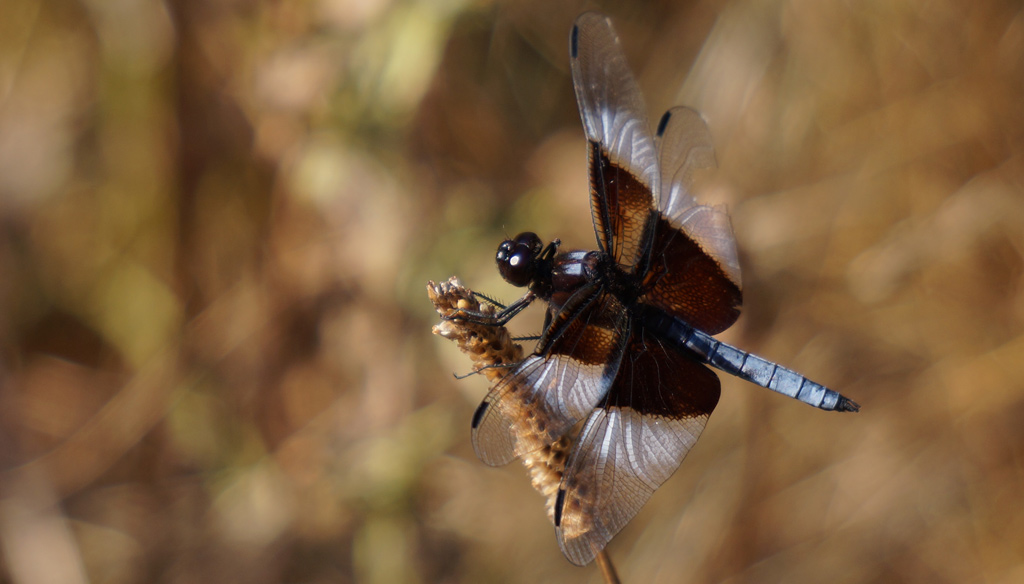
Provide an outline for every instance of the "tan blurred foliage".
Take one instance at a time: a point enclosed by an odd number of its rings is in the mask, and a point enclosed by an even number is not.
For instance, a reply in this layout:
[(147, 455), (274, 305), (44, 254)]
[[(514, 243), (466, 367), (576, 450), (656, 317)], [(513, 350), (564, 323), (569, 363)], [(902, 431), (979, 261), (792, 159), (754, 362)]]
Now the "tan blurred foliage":
[[(0, 576), (4, 582), (595, 582), (595, 568), (576, 569), (561, 557), (540, 499), (519, 465), (496, 471), (477, 462), (468, 444), (470, 415), (487, 386), (484, 379), (453, 380), (471, 364), (429, 330), (436, 320), (423, 285), (456, 274), (472, 288), (513, 299), (493, 268), (493, 251), (504, 234), (529, 229), (579, 248), (593, 245), (585, 192), (585, 150), (568, 74), (567, 37), (573, 18), (594, 3), (339, 0), (260, 2), (253, 0), (2, 0), (0, 10)], [(820, 412), (735, 380), (723, 379), (723, 398), (701, 441), (677, 474), (608, 548), (625, 582), (1020, 582), (1024, 575), (1024, 15), (1016, 1), (710, 1), (607, 4), (655, 117), (674, 103), (694, 106), (708, 115), (721, 167), (708, 181), (705, 199), (729, 204), (742, 255), (745, 314), (722, 338), (799, 370), (863, 404), (856, 416)]]

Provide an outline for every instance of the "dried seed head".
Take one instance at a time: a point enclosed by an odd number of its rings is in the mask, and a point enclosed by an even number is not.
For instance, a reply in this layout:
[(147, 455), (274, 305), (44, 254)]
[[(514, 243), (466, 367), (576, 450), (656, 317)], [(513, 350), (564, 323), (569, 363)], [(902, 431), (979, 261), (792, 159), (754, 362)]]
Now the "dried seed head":
[[(492, 383), (503, 377), (508, 370), (506, 366), (514, 364), (523, 358), (522, 346), (513, 342), (510, 334), (504, 326), (494, 326), (471, 323), (461, 319), (456, 320), (444, 320), (433, 328), (433, 333), (456, 342), (458, 347), (472, 359), (474, 371), (479, 371)], [(451, 316), (456, 310), (460, 310), (488, 315), (495, 314), (495, 307), (485, 303), (481, 304), (473, 295), (472, 291), (462, 285), (455, 276), (446, 281), (436, 285), (432, 280), (427, 287), (428, 295), (438, 313), (443, 317)]]
[[(513, 365), (523, 359), (523, 348), (514, 342), (506, 327), (471, 323), (462, 319), (444, 320), (432, 328), (435, 334), (456, 342), (460, 350), (470, 356), (475, 371), (480, 371), (493, 384), (505, 376), (509, 369), (500, 365)], [(545, 429), (543, 416), (537, 416), (538, 410), (526, 403), (524, 399), (523, 415), (531, 417), (531, 423), (522, 425), (516, 439), (520, 444), (529, 443), (522, 461), (529, 471), (534, 488), (546, 499), (546, 506), (549, 519), (554, 521), (554, 505), (573, 438), (569, 435), (558, 437), (552, 442)], [(458, 310), (488, 315), (495, 314), (495, 306), (481, 302), (455, 276), (439, 284), (429, 282), (427, 288), (429, 298), (442, 317), (449, 317)]]
[(568, 456), (573, 440), (567, 434), (544, 448), (523, 456), (522, 461), (529, 471), (532, 485), (546, 500), (546, 507), (549, 520), (554, 521), (554, 506)]

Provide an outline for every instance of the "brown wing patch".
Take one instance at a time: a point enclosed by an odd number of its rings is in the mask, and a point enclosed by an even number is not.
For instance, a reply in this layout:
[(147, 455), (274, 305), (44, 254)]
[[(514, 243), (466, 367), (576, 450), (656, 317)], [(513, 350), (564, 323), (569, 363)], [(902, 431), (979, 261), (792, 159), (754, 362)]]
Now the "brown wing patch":
[(623, 270), (630, 271), (640, 261), (645, 245), (645, 231), (654, 214), (651, 186), (644, 184), (633, 172), (611, 161), (606, 150), (597, 142), (590, 142), (591, 209), (598, 239), (603, 251), (609, 252)]
[(645, 292), (641, 300), (682, 319), (692, 326), (711, 334), (719, 333), (732, 325), (739, 316), (742, 297), (740, 289), (726, 274), (722, 267), (685, 233), (674, 227), (660, 215), (656, 221), (650, 266), (644, 282)]
[(691, 357), (675, 345), (661, 340), (651, 334), (642, 331), (631, 335), (614, 382), (603, 405), (606, 409), (614, 407), (630, 408), (644, 415), (672, 418), (689, 418), (709, 415), (717, 405), (720, 395), (720, 380), (713, 371)]

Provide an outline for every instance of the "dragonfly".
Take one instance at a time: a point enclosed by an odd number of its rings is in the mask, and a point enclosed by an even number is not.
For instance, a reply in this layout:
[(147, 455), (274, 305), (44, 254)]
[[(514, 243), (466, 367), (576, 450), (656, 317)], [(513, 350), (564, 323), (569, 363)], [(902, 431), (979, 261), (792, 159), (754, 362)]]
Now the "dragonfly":
[(545, 321), (534, 350), (499, 378), (472, 416), (472, 442), (477, 455), (485, 464), (497, 466), (534, 452), (579, 429), (567, 459), (553, 506), (557, 541), (566, 558), (576, 565), (588, 565), (676, 470), (698, 440), (720, 398), (720, 380), (709, 366), (824, 410), (855, 413), (860, 407), (848, 398), (792, 370), (713, 338), (737, 321), (742, 300), (740, 270), (735, 238), (724, 208), (699, 204), (693, 194), (696, 173), (717, 167), (712, 136), (702, 116), (691, 108), (675, 107), (665, 112), (652, 135), (642, 95), (629, 67), (610, 19), (591, 11), (578, 17), (571, 31), (570, 48), (572, 80), (587, 142), (590, 204), (597, 249), (564, 251), (558, 238), (546, 244), (532, 231), (502, 241), (495, 256), (499, 272), (509, 284), (527, 289), (520, 299), (493, 312), (457, 310), (446, 318), (492, 326), (503, 326), (536, 300), (546, 303)]

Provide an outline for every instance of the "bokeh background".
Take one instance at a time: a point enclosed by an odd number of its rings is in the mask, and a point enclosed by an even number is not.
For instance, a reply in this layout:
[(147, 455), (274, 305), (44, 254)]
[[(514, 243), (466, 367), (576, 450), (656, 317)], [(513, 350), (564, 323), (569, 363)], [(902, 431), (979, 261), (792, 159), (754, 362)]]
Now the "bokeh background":
[[(863, 404), (856, 416), (821, 412), (737, 380), (724, 378), (722, 403), (682, 468), (608, 548), (625, 582), (1022, 582), (1024, 573), (1024, 14), (1019, 2), (759, 0), (620, 3), (429, 0), (2, 0), (0, 21), (0, 580), (13, 583), (260, 582), (599, 582), (598, 570), (568, 565), (521, 465), (493, 470), (476, 461), (469, 443), (469, 416), (487, 388), (484, 378), (452, 379), (470, 367), (452, 344), (429, 333), (436, 318), (425, 295), (425, 282), (459, 275), (469, 286), (509, 300), (517, 296), (492, 267), (495, 245), (506, 235), (529, 229), (579, 248), (593, 246), (586, 196), (585, 149), (568, 72), (568, 32), (577, 13), (598, 7), (612, 16), (653, 114), (682, 103), (704, 111), (715, 139), (720, 169), (705, 180), (702, 197), (731, 209), (744, 271), (745, 313), (721, 338), (797, 369)], [(517, 333), (537, 332), (537, 313), (522, 318)]]

